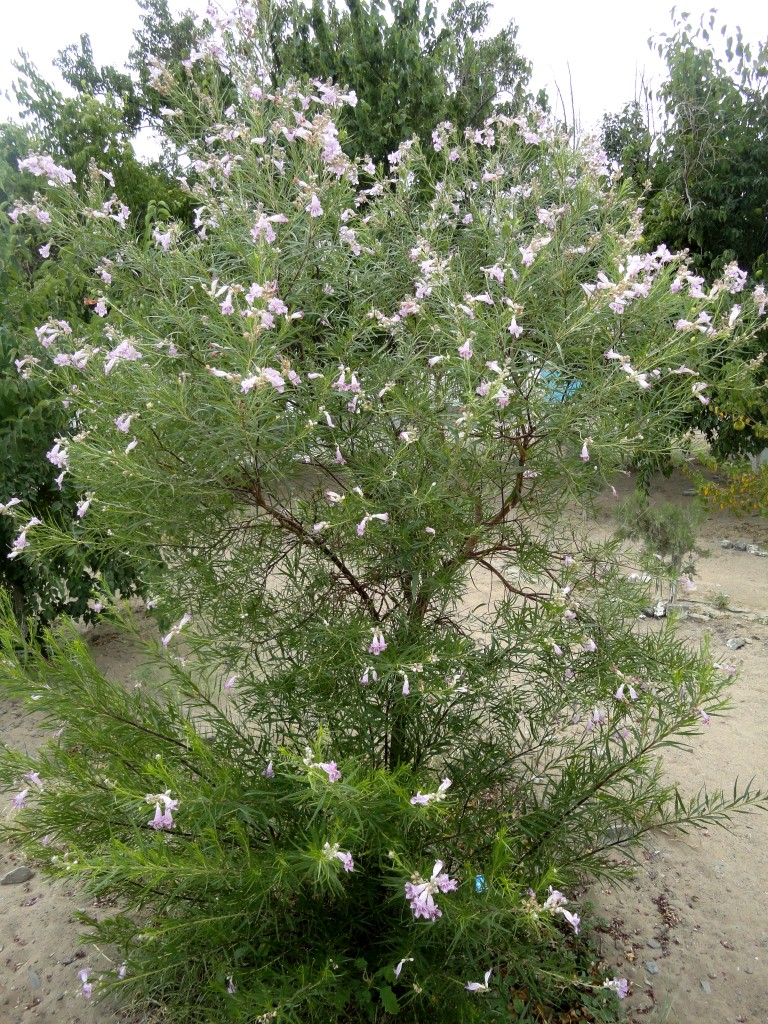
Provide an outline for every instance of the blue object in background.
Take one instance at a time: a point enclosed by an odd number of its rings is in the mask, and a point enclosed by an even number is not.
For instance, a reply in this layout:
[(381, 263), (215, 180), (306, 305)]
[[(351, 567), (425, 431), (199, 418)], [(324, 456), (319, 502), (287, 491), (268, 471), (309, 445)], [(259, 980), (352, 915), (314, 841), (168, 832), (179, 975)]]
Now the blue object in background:
[(581, 382), (574, 378), (566, 382), (562, 373), (556, 370), (541, 369), (539, 379), (543, 381), (548, 392), (550, 400), (561, 403), (574, 394), (581, 386)]
[(483, 875), (477, 875), (475, 881), (475, 888), (478, 893), (483, 893), (481, 892), (487, 891), (488, 887)]

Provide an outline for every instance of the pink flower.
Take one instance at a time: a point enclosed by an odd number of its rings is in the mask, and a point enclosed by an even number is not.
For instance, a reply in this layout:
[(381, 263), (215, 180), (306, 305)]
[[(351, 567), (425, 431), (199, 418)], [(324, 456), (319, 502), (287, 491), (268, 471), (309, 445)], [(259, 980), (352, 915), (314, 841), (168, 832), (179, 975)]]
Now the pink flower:
[(393, 970), (394, 975), (395, 979), (398, 979), (405, 963), (414, 961), (414, 957), (408, 957), (401, 960), (396, 966)]
[(513, 318), (508, 329), (509, 333), (513, 335), (515, 338), (519, 338), (523, 332), (523, 328), (517, 323), (516, 318)]
[(704, 725), (710, 725), (711, 721), (710, 717), (703, 709), (699, 708), (694, 708), (694, 710), (699, 716), (701, 720)]
[(142, 358), (141, 353), (128, 340), (124, 340), (108, 353), (104, 369), (105, 375), (108, 375), (114, 366), (119, 360), (132, 361), (136, 361)]
[(408, 674), (402, 673), (403, 677), (402, 694), (404, 696), (410, 696), (410, 687)]
[(465, 990), (472, 992), (485, 992), (489, 990), (489, 981), (492, 971), (488, 970), (485, 974), (483, 983), (473, 982), (471, 981), (466, 983)]
[(334, 461), (337, 464), (342, 465), (346, 464), (346, 460), (343, 456), (338, 445), (337, 444)]
[(587, 441), (584, 441), (582, 449), (580, 455), (581, 460), (586, 462), (590, 461), (590, 454), (589, 454)]
[(316, 194), (312, 194), (310, 202), (305, 208), (306, 212), (308, 212), (311, 217), (318, 217), (323, 215), (323, 208)]
[(418, 874), (412, 875), (412, 881), (405, 883), (405, 895), (409, 903), (415, 919), (433, 920), (442, 916), (442, 912), (434, 901), (434, 896), (438, 891), (445, 893), (456, 890), (458, 883), (456, 879), (451, 879), (447, 873), (442, 873), (443, 863), (436, 860), (430, 879), (426, 881)]
[(274, 778), (275, 774), (272, 760), (268, 764), (262, 773), (262, 777), (269, 778)]
[(603, 988), (611, 990), (615, 992), (619, 999), (624, 999), (628, 994), (628, 980), (623, 978), (614, 978), (604, 981)]
[(82, 995), (87, 999), (91, 999), (93, 984), (88, 982), (89, 971), (88, 969), (84, 969), (78, 972), (78, 977), (82, 984)]
[(422, 794), (420, 790), (409, 800), (412, 805), (428, 806), (432, 802), (438, 802), (444, 800), (448, 789), (453, 784), (449, 778), (444, 778), (435, 793)]
[(116, 417), (113, 422), (118, 430), (124, 433), (128, 433), (130, 426), (132, 420), (136, 414), (129, 414), (121, 414)]
[(579, 935), (580, 923), (580, 918), (578, 914), (573, 914), (561, 907), (559, 911), (566, 920), (572, 927), (575, 934)]
[(8, 553), (7, 558), (12, 560), (18, 556), (23, 550), (29, 546), (29, 542), (26, 536), (26, 530), (22, 530), (13, 542), (11, 551)]
[(587, 637), (582, 643), (582, 649), (587, 653), (592, 653), (596, 651), (597, 647), (594, 641), (591, 637)]
[(162, 646), (167, 647), (174, 636), (178, 635), (181, 631), (191, 620), (191, 615), (185, 612), (180, 621), (176, 625), (172, 626), (168, 634), (162, 638)]
[(380, 655), (387, 647), (387, 643), (381, 630), (377, 628), (373, 630), (372, 641), (368, 649), (370, 653), (376, 656)]
[(50, 242), (38, 248), (39, 255), (44, 259), (48, 259), (50, 256), (51, 243)]
[(43, 788), (43, 783), (39, 775), (36, 771), (31, 771), (26, 774), (25, 778), (39, 788)]
[(177, 809), (178, 805), (178, 800), (171, 799), (170, 789), (161, 794), (147, 794), (145, 801), (150, 804), (154, 802), (155, 806), (155, 815), (147, 824), (155, 830), (172, 830), (175, 826), (171, 812)]
[(375, 669), (367, 666), (360, 680), (361, 685), (369, 685), (369, 681), (378, 682), (378, 675)]
[(318, 767), (327, 773), (330, 782), (340, 781), (342, 777), (340, 772), (335, 762), (331, 761), (332, 762), (320, 762), (313, 765), (313, 767)]
[(354, 862), (351, 853), (339, 850), (339, 843), (332, 846), (326, 841), (324, 845), (323, 852), (325, 857), (330, 860), (338, 859), (342, 864), (345, 871), (351, 873), (354, 869)]
[(12, 798), (11, 803), (14, 809), (19, 810), (26, 808), (26, 798), (29, 792), (29, 788), (25, 788)]
[(57, 441), (51, 450), (46, 453), (46, 459), (58, 468), (67, 470), (68, 466), (68, 452), (62, 446), (61, 442)]
[(224, 684), (224, 689), (228, 690), (232, 689), (237, 679), (237, 674), (230, 676)]
[(463, 345), (459, 347), (458, 351), (458, 355), (463, 359), (469, 361), (473, 356), (473, 352), (469, 339)]

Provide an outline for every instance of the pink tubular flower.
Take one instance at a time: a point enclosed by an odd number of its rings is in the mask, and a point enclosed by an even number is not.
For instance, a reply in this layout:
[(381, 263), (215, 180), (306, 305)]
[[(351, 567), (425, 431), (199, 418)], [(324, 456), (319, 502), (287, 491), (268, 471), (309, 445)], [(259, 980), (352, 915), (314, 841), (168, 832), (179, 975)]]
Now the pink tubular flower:
[(443, 779), (436, 792), (432, 793), (422, 794), (420, 790), (410, 800), (411, 805), (417, 805), (426, 806), (433, 802), (444, 800), (448, 789), (453, 783), (449, 778)]
[(489, 981), (492, 971), (488, 970), (485, 974), (483, 983), (469, 981), (465, 986), (465, 990), (472, 992), (485, 992), (489, 991)]
[(590, 461), (590, 456), (588, 448), (588, 443), (586, 440), (583, 442), (583, 446), (580, 455), (581, 460), (586, 462)]
[(513, 335), (515, 338), (519, 338), (523, 332), (523, 327), (519, 325), (514, 317), (513, 318), (508, 328), (509, 333)]
[(579, 935), (580, 925), (580, 918), (578, 914), (573, 914), (562, 907), (557, 909), (572, 927), (575, 934)]
[(46, 177), (49, 185), (55, 186), (59, 184), (65, 185), (76, 181), (74, 173), (68, 169), (55, 164), (51, 156), (31, 154), (30, 156), (18, 162), (18, 170), (27, 171), (38, 177)]
[(309, 213), (311, 217), (318, 217), (323, 215), (323, 208), (316, 194), (312, 194), (310, 202), (304, 209)]
[(92, 995), (93, 984), (88, 982), (89, 973), (89, 969), (84, 969), (78, 972), (78, 977), (82, 985), (82, 994), (85, 999), (90, 999)]
[(623, 978), (612, 978), (604, 981), (603, 988), (611, 990), (615, 992), (619, 999), (624, 999), (628, 994), (628, 980)]
[(346, 872), (352, 872), (354, 869), (354, 862), (350, 852), (341, 851), (337, 843), (332, 846), (326, 840), (323, 849), (324, 856), (329, 860), (337, 859), (341, 862), (343, 867)]
[(369, 681), (378, 682), (378, 675), (375, 669), (367, 665), (360, 680), (361, 685), (369, 685)]
[(31, 771), (26, 774), (25, 778), (39, 788), (43, 789), (43, 783), (39, 775), (36, 771)]
[(262, 773), (262, 777), (269, 778), (275, 778), (275, 772), (273, 766), (273, 762), (269, 761), (266, 767)]
[(26, 536), (26, 530), (24, 530), (14, 539), (11, 550), (7, 555), (7, 558), (12, 560), (18, 556), (23, 550), (29, 546), (29, 542)]
[(377, 628), (373, 630), (372, 641), (368, 649), (370, 653), (376, 656), (380, 655), (387, 647), (387, 643), (381, 630)]
[(169, 632), (162, 639), (162, 645), (167, 648), (171, 640), (174, 636), (178, 635), (181, 631), (191, 620), (191, 615), (185, 612), (178, 624), (174, 625)]
[(136, 361), (142, 358), (141, 353), (128, 340), (124, 340), (108, 353), (104, 369), (105, 375), (108, 375), (114, 366), (119, 360), (132, 361)]
[(328, 778), (331, 783), (341, 780), (342, 776), (335, 762), (331, 761), (332, 762), (319, 762), (313, 765), (313, 767), (320, 767), (328, 776)]
[(405, 963), (414, 961), (414, 957), (408, 957), (401, 960), (396, 966), (393, 970), (394, 975), (395, 979), (398, 979)]
[(29, 792), (28, 787), (22, 790), (12, 798), (11, 803), (14, 809), (21, 810), (26, 807), (26, 798)]
[(132, 420), (136, 414), (129, 414), (125, 413), (119, 415), (113, 420), (114, 424), (118, 430), (124, 433), (128, 433), (130, 426)]
[(47, 460), (53, 464), (57, 468), (66, 470), (68, 467), (68, 453), (66, 449), (62, 447), (61, 441), (56, 441), (55, 445), (46, 454)]
[(443, 862), (436, 861), (430, 878), (426, 881), (418, 874), (412, 875), (412, 881), (405, 883), (405, 896), (409, 903), (415, 919), (433, 920), (442, 916), (442, 912), (434, 901), (434, 896), (438, 891), (444, 893), (456, 890), (459, 882), (455, 879), (451, 879), (447, 873), (442, 873)]
[(582, 648), (585, 653), (593, 653), (598, 649), (594, 641), (591, 637), (587, 637), (582, 643)]
[(470, 343), (468, 339), (463, 345), (459, 347), (458, 351), (458, 355), (463, 359), (467, 361), (473, 357), (473, 351)]
[(145, 801), (150, 804), (155, 803), (155, 813), (153, 818), (147, 824), (155, 830), (172, 830), (175, 826), (171, 812), (177, 809), (178, 805), (178, 800), (171, 799), (170, 789), (161, 794), (147, 794)]

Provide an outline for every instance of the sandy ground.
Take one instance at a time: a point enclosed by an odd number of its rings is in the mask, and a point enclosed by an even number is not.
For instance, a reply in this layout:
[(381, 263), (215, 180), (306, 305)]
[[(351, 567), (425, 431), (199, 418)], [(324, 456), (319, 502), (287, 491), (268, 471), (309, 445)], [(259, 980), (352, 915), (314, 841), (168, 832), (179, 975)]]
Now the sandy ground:
[[(755, 812), (742, 816), (729, 832), (716, 827), (683, 838), (658, 832), (641, 849), (641, 865), (634, 881), (621, 892), (594, 887), (585, 894), (606, 924), (598, 935), (604, 960), (633, 985), (627, 1004), (630, 1021), (674, 1024), (768, 1023), (768, 921), (764, 909), (768, 900), (768, 814)], [(682, 630), (694, 642), (710, 636), (715, 658), (738, 665), (740, 672), (731, 692), (733, 708), (728, 717), (715, 719), (691, 751), (670, 751), (665, 760), (667, 775), (686, 792), (695, 793), (702, 784), (729, 789), (736, 778), (768, 788), (768, 703), (762, 697), (768, 678), (768, 559), (721, 547), (721, 539), (742, 540), (768, 548), (768, 519), (738, 519), (715, 512), (701, 530), (700, 541), (712, 555), (699, 561), (697, 583)], [(96, 974), (109, 965), (106, 952), (81, 941), (73, 913), (80, 908), (95, 913), (73, 890), (47, 882), (38, 873), (27, 883), (0, 886), (0, 1024), (109, 1024), (132, 1017), (110, 1005), (90, 1003), (81, 996), (77, 972), (87, 966)], [(144, 673), (130, 645), (107, 626), (91, 632), (94, 652), (102, 670), (129, 686), (143, 681)], [(12, 746), (31, 750), (45, 735), (9, 701), (2, 706), (2, 740)], [(677, 475), (653, 488), (656, 497), (685, 503), (686, 480)], [(11, 846), (0, 844), (0, 876), (21, 862)], [(612, 530), (609, 498), (594, 527), (598, 533)], [(718, 592), (728, 594), (730, 611), (716, 611), (711, 604)], [(739, 651), (727, 650), (725, 641), (736, 636), (748, 641)]]

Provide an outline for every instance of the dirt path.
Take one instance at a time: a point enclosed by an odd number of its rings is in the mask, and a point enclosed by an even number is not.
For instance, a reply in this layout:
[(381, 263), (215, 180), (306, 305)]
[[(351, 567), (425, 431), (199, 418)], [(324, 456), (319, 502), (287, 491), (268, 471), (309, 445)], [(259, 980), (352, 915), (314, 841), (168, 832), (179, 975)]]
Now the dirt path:
[[(645, 845), (637, 878), (623, 891), (606, 891), (595, 886), (587, 895), (607, 924), (600, 936), (604, 959), (633, 984), (628, 1006), (633, 1021), (675, 1024), (768, 1024), (768, 918), (764, 909), (768, 895), (768, 814), (752, 813), (741, 817), (731, 832), (714, 827), (682, 839), (659, 832)], [(699, 562), (698, 588), (682, 631), (696, 643), (709, 634), (716, 659), (737, 665), (740, 673), (732, 691), (733, 711), (725, 718), (715, 719), (691, 751), (671, 750), (666, 759), (667, 776), (691, 794), (702, 785), (730, 788), (735, 778), (768, 788), (768, 559), (719, 546), (724, 538), (747, 541), (768, 549), (768, 519), (738, 519), (716, 512), (701, 530), (700, 541), (712, 554)], [(95, 973), (109, 965), (104, 952), (80, 941), (73, 911), (85, 908), (76, 893), (61, 885), (51, 885), (37, 874), (26, 883), (0, 886), (0, 1024), (113, 1024), (130, 1016), (108, 1005), (95, 1005), (81, 998), (77, 972), (86, 966)], [(130, 646), (108, 626), (92, 631), (95, 655), (102, 670), (130, 686), (143, 681), (145, 674)], [(9, 701), (2, 708), (2, 740), (12, 746), (32, 749), (45, 735)], [(686, 504), (686, 482), (678, 475), (654, 487), (656, 497)], [(0, 844), (0, 877), (19, 863), (12, 847)], [(609, 498), (594, 528), (599, 534), (612, 530)], [(731, 611), (716, 612), (711, 604), (718, 592), (728, 594)], [(724, 646), (731, 637), (748, 641), (735, 653)]]

